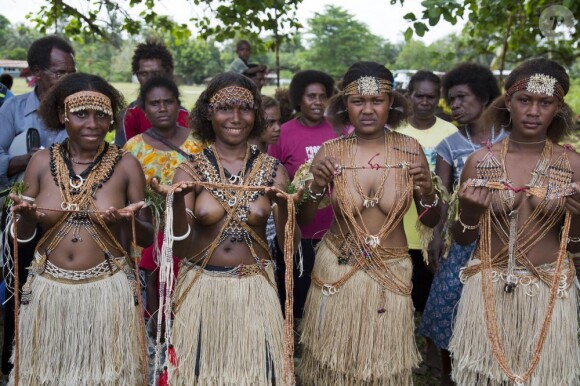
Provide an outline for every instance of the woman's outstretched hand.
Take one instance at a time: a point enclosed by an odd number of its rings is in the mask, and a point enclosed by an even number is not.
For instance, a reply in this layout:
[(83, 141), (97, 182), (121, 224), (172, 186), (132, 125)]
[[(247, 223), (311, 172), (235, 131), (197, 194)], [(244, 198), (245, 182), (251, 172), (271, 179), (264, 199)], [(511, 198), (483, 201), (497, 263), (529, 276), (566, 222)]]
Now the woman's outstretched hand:
[(45, 214), (37, 210), (37, 206), (34, 203), (22, 198), (17, 195), (12, 193), (9, 196), (14, 203), (11, 209), (15, 216), (19, 216), (23, 221), (34, 223), (38, 222)]
[(136, 217), (138, 213), (145, 204), (144, 200), (139, 202), (130, 204), (122, 209), (118, 209), (114, 207), (111, 207), (101, 214), (101, 218), (105, 221), (106, 224), (113, 224), (119, 222), (126, 221), (130, 221), (134, 217)]
[(297, 205), (301, 202), (304, 192), (304, 188), (300, 187), (297, 192), (290, 194), (284, 192), (280, 189), (276, 187), (268, 187), (264, 190), (266, 195), (270, 200), (278, 205), (287, 206), (287, 201), (286, 196), (290, 196), (295, 205)]

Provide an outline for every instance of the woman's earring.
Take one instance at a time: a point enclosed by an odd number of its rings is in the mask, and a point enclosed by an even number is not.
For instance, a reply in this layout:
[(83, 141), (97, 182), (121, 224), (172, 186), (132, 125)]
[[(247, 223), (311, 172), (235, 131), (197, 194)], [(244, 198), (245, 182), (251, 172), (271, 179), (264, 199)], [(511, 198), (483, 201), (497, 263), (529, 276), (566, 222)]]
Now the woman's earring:
[(507, 125), (502, 125), (501, 127), (505, 129), (505, 128), (509, 128), (511, 126), (512, 122), (512, 116), (510, 111), (508, 108), (508, 112), (510, 112), (509, 117), (509, 123), (508, 121)]

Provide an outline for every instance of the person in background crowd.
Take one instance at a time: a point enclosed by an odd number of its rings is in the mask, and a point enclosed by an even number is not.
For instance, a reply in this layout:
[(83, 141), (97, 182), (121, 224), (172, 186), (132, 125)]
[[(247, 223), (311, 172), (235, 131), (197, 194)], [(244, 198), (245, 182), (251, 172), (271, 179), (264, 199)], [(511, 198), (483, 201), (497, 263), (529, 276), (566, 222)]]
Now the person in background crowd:
[(289, 121), (293, 118), (294, 113), (294, 109), (290, 100), (289, 92), (289, 88), (277, 88), (275, 91), (274, 98), (278, 101), (280, 108), (281, 120), (280, 118), (281, 124), (283, 124)]
[(40, 136), (40, 146), (47, 147), (66, 138), (66, 133), (64, 129), (49, 132), (37, 114), (37, 110), (43, 97), (54, 84), (63, 76), (76, 71), (74, 57), (74, 51), (70, 44), (60, 37), (53, 35), (39, 39), (32, 43), (27, 56), (28, 64), (37, 81), (34, 91), (11, 98), (0, 110), (0, 163), (0, 185), (5, 186), (9, 185), (11, 177), (24, 171), (33, 152), (12, 157), (8, 153), (11, 143), (16, 136), (30, 128), (38, 129)]
[[(138, 44), (134, 53), (131, 64), (132, 68), (132, 72), (137, 78), (141, 86), (151, 78), (161, 76), (172, 79), (174, 67), (172, 55), (163, 43), (149, 38), (146, 42)], [(115, 143), (121, 147), (131, 138), (136, 135), (144, 132), (152, 126), (148, 120), (139, 100), (135, 100), (120, 114), (119, 123), (115, 136)], [(180, 107), (177, 121), (180, 126), (187, 127), (189, 114), (185, 107)]]
[(281, 127), (281, 121), (280, 106), (277, 100), (270, 96), (262, 95), (262, 109), (264, 110), (264, 114), (266, 125), (265, 129), (259, 138), (250, 140), (253, 144), (257, 145), (262, 152), (267, 153), (268, 146), (277, 144), (280, 135)]
[[(242, 74), (251, 79), (256, 85), (260, 93), (266, 82), (266, 67), (256, 64), (249, 64), (249, 69)], [(256, 68), (260, 70), (250, 71)]]
[[(443, 185), (450, 194), (456, 192), (459, 178), (467, 157), (488, 142), (495, 143), (504, 138), (506, 134), (501, 127), (487, 125), (483, 118), (483, 112), (501, 92), (496, 79), (488, 68), (472, 63), (460, 63), (443, 76), (443, 94), (452, 111), (453, 118), (460, 126), (458, 131), (443, 140), (436, 148), (437, 158), (435, 172), (441, 179)], [(436, 230), (432, 244), (432, 251), (446, 251), (449, 247), (449, 252), (433, 252), (441, 256), (419, 327), (419, 335), (430, 338), (441, 351), (442, 369), (441, 385), (451, 385), (451, 359), (448, 349), (455, 317), (456, 307), (463, 287), (459, 279), (459, 269), (464, 266), (472, 252), (474, 245), (463, 246), (455, 243), (445, 242), (449, 231), (444, 228), (440, 233)], [(452, 198), (448, 214), (442, 217), (455, 219), (457, 200)]]
[[(192, 155), (201, 151), (202, 147), (200, 140), (195, 137), (190, 129), (179, 125), (177, 121), (180, 103), (180, 94), (177, 85), (170, 79), (163, 77), (155, 77), (149, 79), (140, 89), (139, 100), (151, 126), (147, 131), (132, 138), (125, 144), (124, 149), (134, 155), (141, 164), (148, 186), (155, 177), (158, 183), (165, 185), (171, 185), (178, 166)], [(146, 320), (150, 321), (147, 326), (150, 342), (155, 342), (157, 330), (157, 313), (159, 306), (159, 268), (157, 262), (159, 258), (156, 253), (161, 247), (163, 240), (163, 229), (159, 229), (157, 245), (152, 245), (142, 250), (140, 268), (145, 272), (146, 290)], [(155, 375), (154, 363), (155, 345), (150, 343), (149, 348), (150, 363), (149, 364), (151, 381)], [(178, 259), (174, 257), (174, 274), (178, 275)]]
[[(435, 116), (435, 112), (440, 98), (441, 79), (431, 71), (419, 71), (411, 77), (408, 87), (408, 98), (412, 105), (412, 113), (407, 122), (396, 130), (401, 133), (416, 139), (422, 147), (429, 164), (430, 171), (435, 172), (436, 156), (435, 148), (443, 139), (457, 131), (456, 126)], [(426, 254), (428, 250), (427, 245), (422, 245), (418, 229), (418, 213), (416, 207), (411, 207), (403, 219), (406, 237), (414, 267), (412, 279), (413, 287), (412, 297), (415, 310), (421, 314), (424, 310), (439, 257), (437, 251), (433, 251), (428, 257)], [(440, 368), (437, 350), (431, 339), (427, 338), (426, 357), (424, 364), (430, 367)], [(427, 261), (429, 266), (424, 265)]]
[(14, 96), (13, 94), (7, 86), (2, 83), (0, 83), (0, 108), (4, 103), (4, 102)]
[[(259, 138), (250, 139), (249, 142), (256, 145), (261, 152), (266, 153), (268, 146), (276, 144), (280, 135), (280, 109), (278, 101), (270, 96), (262, 95), (262, 108), (264, 112), (265, 125), (265, 129), (262, 133)], [(276, 233), (273, 212), (269, 217), (266, 229), (266, 235), (269, 247), (273, 255), (276, 249), (275, 244), (275, 239)]]
[(13, 85), (13, 78), (10, 74), (6, 73), (4, 73), (0, 75), (0, 83), (4, 84), (10, 91)]
[(13, 79), (11, 75), (6, 73), (3, 73), (0, 77), (0, 108), (6, 100), (9, 99), (14, 96), (11, 90), (13, 83)]
[[(324, 115), (328, 100), (332, 96), (334, 89), (334, 81), (330, 75), (324, 72), (312, 70), (297, 72), (291, 81), (289, 92), (292, 105), (297, 112), (298, 116), (282, 125), (278, 143), (268, 147), (268, 154), (280, 160), (287, 169), (291, 180), (296, 173), (302, 165), (312, 160), (323, 143), (338, 136)], [(310, 285), (310, 273), (314, 263), (315, 247), (328, 229), (332, 220), (332, 209), (329, 205), (319, 210), (311, 223), (299, 225), (302, 232), (301, 246), (303, 266), (297, 266), (294, 270), (294, 314), (295, 318), (301, 318), (308, 289)], [(278, 278), (284, 278), (285, 266), (281, 251), (277, 251), (276, 256)], [(279, 282), (280, 295), (283, 303), (286, 295), (283, 284)]]
[(229, 71), (242, 74), (250, 77), (254, 74), (258, 72), (265, 72), (267, 68), (265, 65), (257, 65), (250, 67), (249, 60), (251, 53), (251, 47), (250, 43), (246, 40), (239, 40), (236, 46), (236, 53), (238, 57), (232, 62), (229, 68)]
[[(63, 124), (60, 129), (47, 130), (45, 123), (38, 115), (38, 109), (42, 100), (48, 92), (63, 76), (76, 71), (73, 49), (69, 43), (59, 36), (51, 35), (34, 41), (28, 50), (27, 59), (30, 70), (37, 80), (36, 85), (31, 92), (16, 96), (6, 101), (0, 110), (0, 187), (9, 187), (19, 174), (23, 173), (37, 148), (33, 148), (28, 152), (13, 156), (9, 154), (10, 147), (15, 138), (31, 128), (37, 129), (40, 136), (40, 146), (47, 148), (54, 143), (58, 143), (68, 137)], [(12, 345), (14, 337), (14, 303), (12, 297), (4, 306), (4, 334), (2, 356), (2, 373), (6, 376), (13, 368), (9, 361), (12, 351)], [(27, 268), (32, 260), (34, 249), (33, 242), (20, 247), (20, 279), (21, 286), (26, 279), (28, 272)], [(3, 216), (1, 229), (5, 229), (5, 223), (6, 216)], [(10, 260), (3, 263), (8, 267), (13, 266)], [(7, 281), (7, 287), (13, 285)]]

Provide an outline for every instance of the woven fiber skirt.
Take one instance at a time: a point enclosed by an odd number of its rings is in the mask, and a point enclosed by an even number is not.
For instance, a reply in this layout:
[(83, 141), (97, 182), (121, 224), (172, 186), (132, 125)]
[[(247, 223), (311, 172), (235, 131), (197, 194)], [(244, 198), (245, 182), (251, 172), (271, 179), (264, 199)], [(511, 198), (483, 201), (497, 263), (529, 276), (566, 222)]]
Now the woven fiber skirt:
[[(140, 329), (139, 319), (141, 310), (135, 304), (134, 291), (125, 272), (114, 265), (115, 269), (112, 273), (102, 264), (87, 271), (68, 271), (60, 269), (47, 262), (46, 271), (39, 274), (30, 274), (26, 285), (31, 291), (27, 304), (20, 305), (19, 324), (19, 385), (99, 386), (143, 385), (141, 360)], [(14, 383), (14, 369), (10, 376), (10, 384)]]
[[(273, 271), (270, 265), (264, 270), (256, 265), (242, 266), (231, 269), (208, 266), (200, 273), (201, 267), (184, 264), (188, 267), (181, 267), (176, 287), (174, 299), (183, 299), (176, 311), (173, 326), (173, 342), (178, 360), (178, 367), (170, 381), (172, 385), (201, 385), (205, 386), (232, 385), (240, 386), (283, 385), (283, 318), (274, 280)], [(195, 283), (190, 287), (191, 281), (197, 277)]]
[[(301, 341), (304, 345), (304, 354), (298, 369), (299, 378), (305, 385), (328, 386), (342, 385), (346, 386), (369, 385), (403, 386), (412, 384), (412, 368), (417, 366), (420, 358), (415, 344), (414, 333), (413, 305), (411, 297), (399, 295), (383, 288), (363, 271), (358, 271), (334, 295), (324, 294), (319, 287), (312, 283), (307, 299), (301, 332)], [(335, 249), (328, 246), (329, 241), (328, 233), (318, 247), (313, 274), (325, 283), (333, 283), (345, 275), (352, 267), (345, 264), (339, 264)], [(410, 284), (412, 272), (412, 265), (410, 257), (390, 261), (389, 266), (390, 270), (405, 283)]]
[[(506, 272), (493, 270), (489, 281), (494, 295), (500, 343), (502, 343), (509, 368), (516, 375), (522, 375), (531, 364), (545, 316), (550, 294), (550, 287), (519, 267), (516, 272), (518, 284), (511, 293), (504, 292)], [(493, 386), (512, 386), (513, 384), (502, 371), (493, 353), (486, 326), (482, 288), (482, 271), (466, 279), (462, 277), (465, 283), (458, 309), (457, 317), (450, 346), (454, 361), (452, 376), (458, 386), (488, 385)], [(566, 264), (560, 279), (558, 292), (551, 321), (537, 367), (524, 385), (529, 386), (580, 386), (580, 351), (578, 331), (578, 299), (577, 280), (569, 281), (566, 276), (574, 269), (572, 265)], [(536, 268), (549, 274), (554, 271), (555, 264), (548, 264)], [(475, 265), (481, 262), (474, 258), (468, 265)]]

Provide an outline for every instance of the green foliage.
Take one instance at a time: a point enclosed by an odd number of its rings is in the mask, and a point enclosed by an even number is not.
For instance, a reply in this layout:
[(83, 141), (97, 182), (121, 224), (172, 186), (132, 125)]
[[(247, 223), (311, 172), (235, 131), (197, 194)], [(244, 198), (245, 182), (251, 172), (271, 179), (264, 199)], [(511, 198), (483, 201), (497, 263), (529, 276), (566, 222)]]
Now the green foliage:
[(322, 13), (315, 13), (314, 17), (309, 20), (310, 48), (305, 54), (306, 67), (324, 70), (336, 78), (340, 78), (352, 63), (362, 60), (370, 60), (382, 62), (392, 61), (397, 51), (396, 47), (370, 32), (367, 25), (356, 20), (352, 14), (340, 7), (332, 6), (326, 6)]
[(6, 59), (17, 60), (26, 60), (27, 58), (27, 51), (23, 48), (19, 47), (11, 49), (0, 51), (0, 55), (2, 55), (2, 57)]
[[(576, 115), (580, 115), (580, 77), (575, 79), (571, 79), (570, 89), (568, 93), (565, 98), (565, 102), (570, 106)], [(576, 150), (580, 150), (580, 148)]]
[(0, 49), (0, 58), (16, 60), (26, 60), (28, 48), (33, 41), (41, 36), (38, 32), (25, 25), (20, 24), (13, 26), (8, 19), (0, 15), (0, 39), (3, 43)]
[[(31, 13), (26, 16), (33, 23), (40, 33), (47, 34), (50, 28), (83, 44), (87, 36), (95, 37), (107, 42), (118, 48), (121, 44), (120, 33), (125, 32), (131, 35), (137, 35), (147, 26), (169, 31), (178, 40), (186, 40), (191, 34), (186, 24), (180, 24), (173, 21), (167, 16), (159, 15), (153, 10), (156, 0), (130, 0), (128, 8), (126, 8), (126, 3), (113, 0), (96, 0), (89, 2), (83, 7), (77, 7), (62, 0), (45, 0), (47, 4), (40, 6), (36, 13)], [(143, 5), (144, 9), (137, 18), (130, 15), (128, 9)]]
[[(555, 3), (551, 0), (524, 0), (520, 1), (504, 0), (466, 0), (462, 1), (452, 0), (425, 0), (420, 4), (424, 7), (420, 17), (411, 12), (403, 17), (414, 24), (405, 31), (405, 40), (410, 41), (414, 32), (420, 37), (433, 26), (437, 25), (441, 18), (455, 25), (459, 19), (467, 19), (468, 23), (465, 30), (469, 46), (479, 54), (487, 56), (495, 56), (496, 60), (492, 61), (492, 67), (501, 70), (508, 64), (513, 64), (532, 56), (547, 56), (565, 65), (570, 65), (577, 61), (580, 54), (579, 46), (580, 34), (580, 23), (576, 20), (575, 31), (571, 39), (549, 39), (544, 37), (539, 27), (539, 19), (543, 10)], [(567, 0), (562, 3), (575, 15), (580, 15), (580, 1)]]
[(112, 61), (114, 47), (101, 41), (94, 41), (96, 40), (90, 37), (82, 44), (76, 42), (72, 43), (76, 53), (75, 60), (77, 71), (95, 74), (100, 76), (106, 79), (110, 79), (111, 75), (111, 59)]
[(224, 66), (221, 60), (219, 51), (212, 41), (208, 41), (200, 39), (191, 39), (174, 48), (175, 69), (176, 73), (181, 74), (187, 83), (192, 83), (201, 84), (206, 77), (215, 75), (223, 71)]
[(468, 44), (464, 37), (455, 35), (450, 35), (446, 37), (438, 40), (429, 45), (417, 40), (411, 40), (402, 45), (402, 48), (393, 65), (393, 69), (428, 69), (434, 71), (447, 71), (453, 64), (465, 61), (470, 61), (479, 63), (483, 65), (489, 66), (492, 58), (486, 55), (481, 55)]

